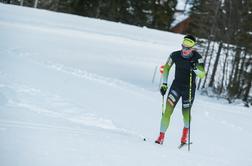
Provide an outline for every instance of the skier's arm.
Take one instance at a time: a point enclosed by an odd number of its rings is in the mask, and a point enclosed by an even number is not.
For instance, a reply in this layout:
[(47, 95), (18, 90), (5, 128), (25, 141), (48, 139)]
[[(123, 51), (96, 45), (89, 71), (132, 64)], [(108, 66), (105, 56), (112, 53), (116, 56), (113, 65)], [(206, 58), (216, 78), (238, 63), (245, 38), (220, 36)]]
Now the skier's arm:
[(166, 64), (164, 66), (163, 79), (163, 83), (167, 84), (167, 83), (169, 72), (174, 62), (173, 61), (170, 55), (169, 58), (167, 60)]
[(196, 63), (196, 68), (193, 70), (198, 77), (200, 78), (204, 78), (206, 74), (204, 67), (203, 59), (201, 57), (199, 60), (198, 58), (198, 63)]

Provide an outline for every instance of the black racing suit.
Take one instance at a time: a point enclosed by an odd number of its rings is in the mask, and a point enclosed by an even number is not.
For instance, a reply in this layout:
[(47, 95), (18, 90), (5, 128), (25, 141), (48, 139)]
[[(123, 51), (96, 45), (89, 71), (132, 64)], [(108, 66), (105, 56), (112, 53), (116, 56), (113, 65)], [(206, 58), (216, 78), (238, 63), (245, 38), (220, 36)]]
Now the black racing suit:
[[(182, 97), (182, 111), (184, 119), (184, 125), (187, 129), (189, 125), (189, 111), (191, 108), (192, 104), (194, 100), (196, 85), (196, 75), (194, 71), (192, 70), (192, 66), (196, 66), (200, 68), (204, 71), (204, 66), (203, 62), (202, 57), (198, 52), (194, 51), (193, 50), (190, 58), (184, 58), (181, 51), (174, 51), (169, 57), (165, 65), (164, 70), (163, 79), (163, 83), (167, 83), (168, 75), (169, 75), (169, 71), (173, 64), (175, 64), (175, 79), (174, 79), (169, 91), (167, 98), (166, 109), (164, 115), (162, 116), (161, 123), (160, 131), (164, 133), (167, 129), (169, 125), (170, 119), (170, 117), (173, 112), (174, 108), (181, 97)], [(191, 101), (189, 101), (189, 94), (191, 94)], [(190, 74), (191, 76), (191, 84), (190, 81)]]

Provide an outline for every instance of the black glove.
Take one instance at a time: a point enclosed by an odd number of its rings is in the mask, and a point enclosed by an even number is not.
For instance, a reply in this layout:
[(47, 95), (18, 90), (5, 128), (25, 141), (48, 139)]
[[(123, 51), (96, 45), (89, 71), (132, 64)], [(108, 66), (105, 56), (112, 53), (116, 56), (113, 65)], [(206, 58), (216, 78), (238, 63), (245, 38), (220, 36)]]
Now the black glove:
[(191, 66), (192, 70), (197, 70), (197, 66), (196, 62), (191, 62)]
[(164, 96), (168, 88), (167, 85), (167, 83), (163, 83), (161, 86), (160, 91), (161, 95)]

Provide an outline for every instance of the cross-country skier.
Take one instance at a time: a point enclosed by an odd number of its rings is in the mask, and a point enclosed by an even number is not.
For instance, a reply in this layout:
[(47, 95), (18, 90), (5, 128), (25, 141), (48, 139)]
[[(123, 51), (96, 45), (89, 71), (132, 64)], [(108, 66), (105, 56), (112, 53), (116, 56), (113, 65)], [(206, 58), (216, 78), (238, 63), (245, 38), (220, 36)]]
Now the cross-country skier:
[[(196, 43), (195, 37), (191, 35), (186, 35), (183, 40), (182, 49), (171, 53), (164, 67), (163, 80), (160, 90), (162, 96), (164, 96), (167, 90), (167, 81), (170, 69), (174, 63), (176, 65), (175, 72), (175, 77), (169, 91), (167, 98), (165, 111), (162, 116), (161, 121), (160, 130), (160, 134), (155, 143), (162, 144), (164, 140), (166, 131), (168, 127), (170, 122), (170, 118), (173, 112), (174, 108), (181, 97), (182, 97), (182, 112), (183, 116), (184, 126), (181, 139), (181, 144), (186, 144), (189, 129), (190, 117), (190, 111), (192, 104), (194, 100), (196, 84), (195, 81), (197, 76), (202, 79), (205, 75), (204, 66), (202, 56), (198, 52), (193, 49)], [(191, 94), (191, 101), (189, 101), (190, 96)], [(191, 79), (190, 78), (191, 74)]]

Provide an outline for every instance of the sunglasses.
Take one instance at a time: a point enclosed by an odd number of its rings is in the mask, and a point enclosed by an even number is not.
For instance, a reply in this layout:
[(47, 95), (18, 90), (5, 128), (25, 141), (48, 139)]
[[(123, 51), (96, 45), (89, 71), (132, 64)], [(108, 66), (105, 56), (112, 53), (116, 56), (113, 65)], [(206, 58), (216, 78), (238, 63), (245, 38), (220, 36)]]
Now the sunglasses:
[(183, 45), (190, 48), (195, 46), (196, 42), (188, 38), (184, 38), (183, 43)]
[(192, 50), (192, 47), (187, 47), (182, 44), (182, 49), (185, 50)]

